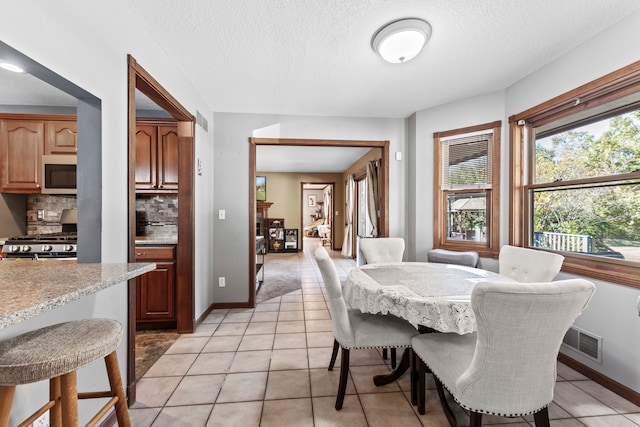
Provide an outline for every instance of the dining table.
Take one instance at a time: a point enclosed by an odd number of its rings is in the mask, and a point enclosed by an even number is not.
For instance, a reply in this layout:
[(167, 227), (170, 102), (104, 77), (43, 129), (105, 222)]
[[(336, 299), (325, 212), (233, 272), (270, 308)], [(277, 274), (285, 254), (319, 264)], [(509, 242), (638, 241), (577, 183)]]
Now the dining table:
[[(475, 316), (471, 307), (471, 293), (477, 283), (489, 281), (514, 282), (510, 277), (486, 270), (456, 265), (422, 262), (396, 262), (368, 264), (352, 269), (343, 285), (343, 293), (345, 301), (352, 309), (358, 309), (364, 313), (391, 315), (404, 319), (421, 332), (438, 332), (464, 334), (473, 333), (476, 328)], [(374, 376), (375, 385), (388, 384), (401, 376), (410, 366), (410, 352), (405, 350), (401, 360), (396, 369), (388, 374)]]

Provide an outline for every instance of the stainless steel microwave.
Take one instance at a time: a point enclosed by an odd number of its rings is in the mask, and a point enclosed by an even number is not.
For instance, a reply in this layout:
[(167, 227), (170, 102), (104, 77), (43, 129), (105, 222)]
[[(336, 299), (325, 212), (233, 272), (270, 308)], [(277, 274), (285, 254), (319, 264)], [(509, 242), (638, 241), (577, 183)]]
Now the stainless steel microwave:
[(77, 155), (43, 155), (43, 173), (42, 175), (43, 179), (42, 194), (77, 194), (76, 183)]

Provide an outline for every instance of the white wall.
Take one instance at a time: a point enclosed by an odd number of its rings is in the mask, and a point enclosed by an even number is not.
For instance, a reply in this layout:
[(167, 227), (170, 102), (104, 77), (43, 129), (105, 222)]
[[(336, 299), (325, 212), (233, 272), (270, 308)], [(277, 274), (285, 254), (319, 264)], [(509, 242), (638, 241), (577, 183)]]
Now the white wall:
[[(127, 53), (131, 55), (183, 105), (195, 116), (197, 109), (212, 123), (213, 114), (209, 106), (155, 42), (132, 18), (126, 3), (118, 0), (106, 2), (80, 2), (72, 0), (58, 0), (54, 2), (6, 2), (0, 15), (0, 39), (4, 42), (98, 97), (102, 100), (102, 207), (102, 262), (126, 262), (128, 241), (127, 214)], [(196, 176), (196, 256), (196, 317), (211, 304), (210, 277), (212, 225), (213, 133), (210, 126), (209, 134), (199, 129), (196, 134), (196, 155), (202, 159), (206, 169), (202, 176)], [(82, 316), (100, 315), (113, 318), (127, 325), (126, 284), (114, 288), (55, 311), (15, 327), (0, 331), (0, 339), (17, 334), (19, 330)], [(46, 384), (37, 384), (29, 388), (30, 399), (22, 391), (11, 419), (12, 426), (18, 417), (37, 406), (34, 395), (46, 396)], [(97, 365), (89, 368), (85, 374), (93, 382), (104, 376), (104, 367)], [(122, 373), (126, 372), (126, 345), (122, 343), (119, 354)], [(97, 404), (81, 403), (81, 421), (86, 419), (88, 408), (95, 409)]]
[[(214, 302), (248, 302), (248, 288), (250, 281), (248, 273), (249, 259), (248, 247), (250, 227), (248, 212), (249, 147), (248, 138), (254, 135), (255, 130), (262, 129), (260, 136), (285, 138), (351, 140), (390, 140), (390, 152), (405, 151), (406, 143), (404, 119), (378, 119), (290, 116), (214, 113), (215, 163), (214, 189), (215, 193), (214, 210), (226, 209), (226, 220), (215, 219), (216, 238), (214, 242), (214, 277), (225, 276), (226, 288), (214, 288)], [(389, 196), (390, 204), (390, 236), (401, 236), (405, 234), (405, 180), (404, 161), (390, 160)], [(265, 134), (264, 128), (271, 127), (271, 131)], [(339, 218), (335, 218), (337, 224), (343, 221)]]

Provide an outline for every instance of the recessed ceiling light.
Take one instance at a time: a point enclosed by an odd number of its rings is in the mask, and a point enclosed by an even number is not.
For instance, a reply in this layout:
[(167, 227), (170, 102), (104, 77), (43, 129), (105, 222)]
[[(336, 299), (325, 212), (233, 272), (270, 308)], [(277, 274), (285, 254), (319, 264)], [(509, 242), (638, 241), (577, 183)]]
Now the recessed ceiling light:
[(403, 63), (409, 61), (419, 54), (425, 44), (431, 36), (431, 26), (426, 21), (416, 18), (408, 18), (392, 22), (380, 28), (374, 35), (371, 42), (372, 49), (381, 56), (386, 61), (392, 63)]
[(18, 73), (23, 73), (24, 71), (23, 69), (13, 64), (5, 62), (0, 62), (0, 67), (6, 70)]

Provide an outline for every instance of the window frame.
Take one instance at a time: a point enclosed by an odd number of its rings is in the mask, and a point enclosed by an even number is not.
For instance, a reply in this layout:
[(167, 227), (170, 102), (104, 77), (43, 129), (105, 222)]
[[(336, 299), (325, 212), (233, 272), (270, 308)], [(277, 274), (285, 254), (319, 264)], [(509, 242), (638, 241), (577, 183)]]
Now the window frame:
[[(578, 115), (601, 105), (640, 91), (640, 60), (513, 116), (509, 117), (510, 155), (510, 175), (509, 240), (510, 244), (529, 248), (529, 232), (531, 225), (529, 191), (536, 188), (549, 187), (550, 184), (533, 184), (533, 160), (535, 156), (535, 139), (534, 128), (560, 119)], [(565, 258), (562, 271), (633, 287), (640, 288), (637, 278), (640, 274), (640, 263), (598, 256), (566, 252), (560, 252)], [(609, 177), (592, 177), (562, 183), (565, 186), (572, 183), (600, 182), (612, 179)], [(618, 110), (640, 108), (640, 101), (619, 107)], [(587, 117), (595, 119), (610, 114), (614, 109)], [(619, 176), (627, 178), (640, 178), (640, 171)], [(586, 119), (576, 119), (576, 125)]]
[[(462, 128), (438, 132), (434, 132), (433, 136), (434, 140), (434, 240), (433, 247), (443, 249), (458, 251), (477, 251), (481, 257), (497, 257), (499, 252), (500, 232), (499, 228), (500, 194), (500, 146), (502, 121), (498, 121)], [(491, 188), (456, 189), (452, 190), (442, 188), (442, 139), (481, 131), (491, 131), (493, 135), (493, 141), (491, 149)], [(486, 193), (486, 219), (487, 226), (485, 242), (477, 242), (461, 240), (449, 240), (446, 233), (447, 221), (446, 213), (447, 197), (449, 193), (461, 194), (461, 193)]]

